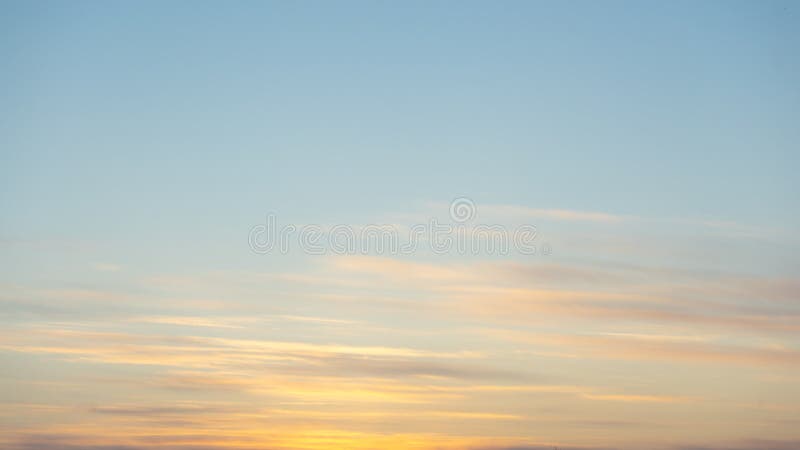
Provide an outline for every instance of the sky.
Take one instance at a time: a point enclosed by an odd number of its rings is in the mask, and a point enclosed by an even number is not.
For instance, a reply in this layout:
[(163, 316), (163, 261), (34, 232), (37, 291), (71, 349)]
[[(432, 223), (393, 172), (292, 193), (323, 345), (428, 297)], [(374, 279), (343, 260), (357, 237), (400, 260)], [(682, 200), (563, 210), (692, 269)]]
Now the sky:
[[(332, 2), (33, 2), (1, 1), (0, 20), (0, 447), (12, 450), (221, 450), (225, 449), (572, 450), (786, 450), (800, 448), (800, 216), (797, 168), (800, 163), (800, 9), (794, 1)], [(392, 251), (364, 233), (385, 230), (409, 251)], [(454, 246), (442, 251), (430, 229), (444, 226)]]

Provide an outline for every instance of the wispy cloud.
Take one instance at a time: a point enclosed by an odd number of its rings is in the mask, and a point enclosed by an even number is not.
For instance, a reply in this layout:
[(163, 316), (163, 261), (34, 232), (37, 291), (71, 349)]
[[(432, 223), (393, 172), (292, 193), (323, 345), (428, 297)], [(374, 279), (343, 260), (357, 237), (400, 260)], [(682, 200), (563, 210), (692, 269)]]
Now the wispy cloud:
[(122, 266), (117, 264), (104, 262), (94, 263), (92, 267), (97, 271), (104, 272), (118, 272), (122, 270)]

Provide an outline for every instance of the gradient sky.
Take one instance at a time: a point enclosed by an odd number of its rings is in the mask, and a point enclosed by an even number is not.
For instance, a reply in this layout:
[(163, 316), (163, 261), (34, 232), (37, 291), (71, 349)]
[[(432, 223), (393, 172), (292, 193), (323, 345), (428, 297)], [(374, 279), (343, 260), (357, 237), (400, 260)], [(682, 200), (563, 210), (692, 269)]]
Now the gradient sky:
[[(800, 163), (800, 9), (795, 2), (234, 2), (3, 2), (0, 8), (0, 447), (11, 450), (434, 449), (687, 449), (784, 450), (800, 448), (800, 199), (796, 171)], [(461, 196), (474, 200), (478, 215), (468, 224), (535, 225), (540, 252), (534, 255), (385, 254), (307, 255), (294, 246), (289, 253), (255, 254), (248, 246), (249, 231), (274, 212), (280, 225), (390, 224), (402, 230), (435, 217), (447, 223), (449, 202)]]

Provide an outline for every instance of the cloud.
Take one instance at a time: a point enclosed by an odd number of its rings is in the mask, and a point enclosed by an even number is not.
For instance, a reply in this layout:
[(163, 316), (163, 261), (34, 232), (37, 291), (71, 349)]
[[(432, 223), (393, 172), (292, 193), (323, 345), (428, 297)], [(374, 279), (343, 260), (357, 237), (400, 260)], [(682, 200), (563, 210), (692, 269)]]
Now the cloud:
[(96, 263), (92, 266), (96, 271), (105, 272), (118, 272), (122, 270), (122, 266), (117, 264), (109, 263)]
[(178, 316), (155, 316), (151, 317), (136, 317), (129, 320), (135, 322), (169, 325), (176, 325), (194, 327), (225, 328), (243, 328), (243, 324), (255, 322), (255, 318), (241, 317), (218, 318), (204, 317)]
[[(368, 433), (332, 428), (315, 428), (292, 427), (279, 430), (265, 430), (259, 433), (245, 434), (229, 430), (229, 435), (190, 433), (173, 430), (160, 430), (141, 435), (108, 432), (95, 434), (65, 433), (17, 433), (10, 439), (6, 436), (4, 448), (11, 450), (79, 450), (145, 450), (157, 448), (161, 450), (229, 450), (260, 449), (268, 448), (272, 450), (319, 450), (335, 448), (344, 448), (356, 450), (390, 449), (440, 450), (489, 449), (529, 449), (546, 448), (552, 450), (552, 445), (535, 445), (518, 438), (495, 438), (480, 436), (466, 436), (426, 433)], [(590, 447), (561, 447), (566, 450), (589, 450)]]
[(121, 416), (146, 417), (162, 417), (170, 415), (201, 415), (230, 413), (236, 411), (232, 408), (212, 404), (194, 403), (179, 403), (166, 406), (119, 405), (98, 406), (90, 408), (90, 412), (99, 414)]
[(780, 440), (758, 439), (751, 439), (747, 440), (741, 440), (728, 443), (724, 443), (709, 445), (697, 445), (679, 446), (673, 448), (676, 450), (795, 450), (800, 448), (800, 440)]
[[(721, 220), (705, 218), (665, 217), (651, 217), (629, 214), (617, 214), (608, 212), (567, 209), (559, 209), (535, 208), (517, 205), (509, 205), (490, 204), (478, 206), (479, 220), (485, 221), (489, 220), (514, 221), (537, 219), (570, 222), (581, 222), (589, 224), (640, 225), (676, 227), (680, 227), (692, 230), (707, 230), (721, 236), (732, 238), (743, 238), (766, 239), (773, 238), (779, 235), (785, 238), (791, 238), (792, 234), (784, 230), (741, 223), (729, 220)], [(446, 210), (444, 205), (440, 205), (439, 209)]]
[[(120, 450), (147, 450), (151, 449), (186, 450), (243, 450), (248, 449), (293, 450), (322, 450), (343, 448), (357, 450), (391, 449), (416, 450), (540, 450), (608, 450), (612, 447), (575, 444), (558, 440), (536, 439), (520, 437), (499, 437), (487, 436), (475, 431), (460, 433), (425, 432), (412, 433), (362, 432), (344, 428), (325, 426), (284, 425), (279, 427), (263, 426), (259, 431), (239, 429), (233, 421), (229, 428), (221, 429), (213, 425), (213, 417), (209, 423), (198, 425), (207, 427), (206, 432), (195, 428), (184, 429), (169, 426), (155, 427), (147, 430), (133, 427), (114, 428), (103, 430), (102, 426), (82, 426), (68, 432), (55, 427), (50, 431), (20, 432), (0, 437), (0, 443), (10, 450), (53, 450), (57, 449)], [(430, 419), (473, 422), (491, 418), (448, 412), (421, 413), (420, 419)], [(516, 422), (517, 418), (501, 415), (490, 419)], [(390, 415), (382, 418), (390, 420), (399, 416)], [(243, 415), (240, 420), (247, 421), (253, 419)], [(124, 422), (111, 422), (120, 425)]]
[(628, 220), (632, 217), (601, 212), (560, 209), (541, 209), (522, 206), (510, 205), (479, 205), (478, 208), (480, 215), (485, 213), (491, 217), (496, 217), (539, 218), (554, 220), (595, 222), (610, 223), (620, 222)]
[(404, 260), (369, 256), (340, 256), (329, 258), (326, 268), (333, 272), (325, 276), (358, 276), (367, 288), (369, 282), (387, 289), (416, 292), (417, 297), (434, 298), (426, 308), (435, 307), (443, 314), (456, 312), (480, 317), (485, 320), (538, 321), (554, 316), (586, 322), (593, 321), (700, 326), (710, 329), (729, 329), (737, 332), (791, 334), (800, 333), (800, 313), (796, 301), (800, 287), (797, 280), (772, 277), (759, 277), (634, 266), (606, 266), (599, 268), (550, 264), (494, 263), (453, 263), (446, 265), (435, 265)]
[(792, 367), (800, 365), (800, 350), (789, 348), (761, 347), (723, 344), (696, 338), (687, 338), (683, 339), (670, 336), (616, 333), (610, 334), (581, 335), (534, 333), (528, 333), (504, 330), (486, 330), (485, 332), (495, 337), (502, 337), (513, 341), (549, 345), (586, 358), (601, 358), (639, 360), (653, 360), (671, 362), (688, 362), (704, 364), (731, 364), (761, 367), (780, 366)]
[(62, 329), (28, 329), (23, 333), (17, 331), (4, 333), (0, 348), (18, 351), (72, 355), (86, 359), (112, 363), (145, 364), (190, 367), (213, 367), (227, 364), (280, 361), (314, 361), (318, 363), (330, 358), (347, 357), (396, 358), (407, 360), (426, 358), (431, 359), (465, 359), (482, 357), (479, 353), (468, 351), (445, 352), (399, 347), (375, 346), (360, 346), (283, 341), (227, 338), (221, 337), (153, 335)]

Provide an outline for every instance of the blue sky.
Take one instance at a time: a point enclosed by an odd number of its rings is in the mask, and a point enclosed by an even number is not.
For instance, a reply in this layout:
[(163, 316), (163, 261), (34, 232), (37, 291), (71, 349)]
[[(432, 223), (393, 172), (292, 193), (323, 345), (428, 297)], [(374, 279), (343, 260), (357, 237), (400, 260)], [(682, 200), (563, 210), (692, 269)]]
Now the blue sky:
[[(797, 280), (800, 273), (797, 169), (800, 138), (800, 12), (794, 2), (239, 2), (2, 2), (0, 14), (0, 266), (3, 360), (19, 377), (0, 380), (3, 403), (57, 435), (65, 421), (36, 414), (46, 396), (19, 380), (49, 372), (46, 383), (72, 382), (96, 404), (57, 395), (50, 406), (80, 408), (81, 435), (66, 444), (88, 447), (99, 435), (88, 425), (97, 411), (159, 411), (163, 403), (186, 402), (188, 414), (225, 396), (189, 396), (180, 384), (203, 370), (210, 380), (244, 373), (259, 382), (221, 381), (245, 388), (219, 409), (247, 415), (255, 402), (281, 397), (264, 386), (277, 383), (307, 402), (318, 392), (326, 407), (305, 413), (316, 421), (336, 407), (352, 413), (352, 421), (324, 422), (339, 433), (359, 432), (370, 445), (412, 449), (402, 436), (417, 433), (446, 449), (489, 444), (636, 447), (663, 427), (679, 427), (681, 414), (702, 413), (742, 426), (734, 437), (711, 418), (661, 444), (747, 447), (764, 429), (793, 446), (800, 437), (778, 420), (798, 407), (797, 360)], [(248, 231), (274, 211), (282, 224), (392, 223), (404, 226), (447, 215), (448, 202), (463, 195), (475, 201), (480, 222), (535, 225), (554, 253), (548, 257), (470, 258), (421, 254), (406, 258), (254, 255), (247, 246)], [(341, 369), (353, 378), (340, 380), (342, 393), (359, 380), (353, 359), (377, 355), (390, 359), (374, 372), (402, 363), (410, 367), (385, 376), (411, 392), (433, 388), (397, 374), (481, 381), (465, 391), (485, 393), (455, 406), (433, 395), (420, 410), (451, 419), (484, 412), (478, 437), (448, 427), (442, 442), (399, 412), (354, 405), (313, 383)], [(119, 349), (91, 346), (93, 333), (115, 333), (110, 341), (145, 346), (155, 340), (177, 349), (185, 337), (223, 365), (215, 372), (186, 354), (155, 354), (149, 363)], [(258, 351), (321, 368), (312, 380), (304, 367), (276, 368), (275, 379), (260, 380), (244, 356)], [(655, 424), (613, 428), (604, 443), (586, 440), (618, 401), (626, 402), (617, 426), (651, 414)], [(419, 374), (415, 370), (440, 357), (469, 365), (473, 353), (494, 355), (479, 364), (488, 371), (447, 367)], [(549, 393), (492, 416), (503, 401), (484, 392)], [(119, 397), (108, 384), (93, 386), (92, 377), (126, 379), (143, 400)], [(508, 418), (555, 424), (531, 437), (501, 423)], [(379, 413), (400, 415), (395, 428), (378, 430), (357, 418)], [(743, 415), (758, 401), (769, 405), (754, 423)], [(105, 444), (140, 445), (123, 432)], [(556, 405), (566, 411), (558, 419), (537, 414)], [(727, 385), (714, 384), (733, 367), (740, 371)], [(314, 448), (295, 435), (284, 448)], [(372, 394), (393, 397), (395, 390), (380, 383)], [(215, 352), (226, 346), (240, 359), (230, 361)], [(512, 318), (486, 306), (484, 293)], [(578, 437), (571, 441), (558, 432), (572, 429)], [(608, 359), (583, 363), (586, 353)], [(256, 427), (245, 420), (237, 436)], [(294, 415), (272, 411), (289, 424)], [(330, 351), (339, 359), (313, 360)], [(186, 361), (181, 369), (163, 361)]]
[(21, 212), (6, 225), (16, 232), (55, 215), (69, 229), (88, 215), (94, 223), (127, 227), (159, 215), (157, 228), (193, 217), (222, 216), (263, 208), (328, 213), (385, 209), (381, 205), (470, 195), (483, 202), (505, 202), (630, 214), (715, 217), (766, 224), (797, 223), (796, 208), (792, 208), (798, 105), (796, 45), (800, 36), (785, 3), (565, 3), (560, 5), (521, 2), (490, 9), (480, 3), (415, 5), (364, 2), (333, 5), (254, 4), (226, 11), (213, 3), (175, 3), (170, 5), (6, 4), (2, 57), (10, 64), (3, 72), (4, 198)]

